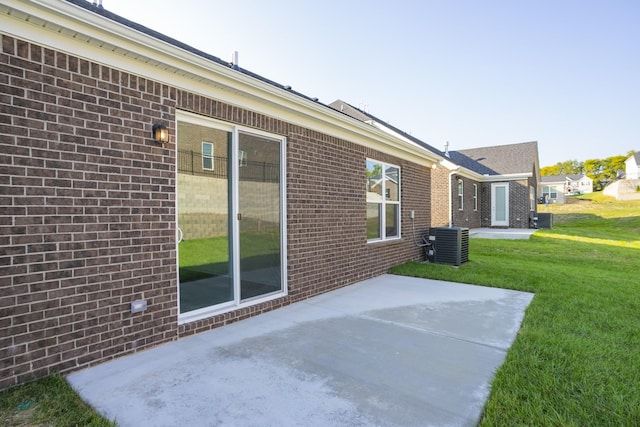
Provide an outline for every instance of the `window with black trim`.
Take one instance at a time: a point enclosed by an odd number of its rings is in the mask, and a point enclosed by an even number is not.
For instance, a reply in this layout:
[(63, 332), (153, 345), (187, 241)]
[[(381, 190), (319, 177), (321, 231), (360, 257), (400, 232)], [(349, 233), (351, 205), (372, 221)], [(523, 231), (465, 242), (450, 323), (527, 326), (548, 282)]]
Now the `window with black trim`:
[(373, 242), (400, 238), (400, 168), (396, 166), (373, 160), (367, 159), (366, 168), (367, 212), (367, 241)]

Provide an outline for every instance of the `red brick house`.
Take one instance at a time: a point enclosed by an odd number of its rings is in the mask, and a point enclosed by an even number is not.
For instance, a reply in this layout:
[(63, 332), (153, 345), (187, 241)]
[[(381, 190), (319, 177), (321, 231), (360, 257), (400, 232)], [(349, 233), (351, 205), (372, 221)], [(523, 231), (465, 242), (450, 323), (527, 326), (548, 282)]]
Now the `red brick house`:
[(464, 150), (450, 151), (449, 156), (452, 162), (460, 166), (460, 171), (453, 176), (455, 188), (454, 194), (458, 199), (453, 206), (453, 226), (512, 228), (532, 228), (537, 214), (537, 204), (536, 200), (537, 186), (540, 181), (540, 173), (537, 142), (530, 142), (484, 147)]
[(431, 185), (431, 218), (432, 226), (446, 226), (476, 228), (484, 227), (507, 228), (531, 228), (537, 214), (536, 191), (540, 176), (537, 142), (530, 142), (478, 148), (474, 149), (442, 152), (420, 140), (364, 111), (338, 99), (329, 105), (336, 110), (423, 148), (435, 154), (441, 160), (433, 167)]
[[(304, 95), (113, 14), (84, 0), (9, 0), (0, 5), (0, 229), (0, 389), (54, 372), (67, 372), (249, 317), (384, 273), (391, 265), (424, 258), (423, 250), (415, 245), (408, 217), (414, 213), (415, 229), (422, 234), (432, 225), (432, 168), (443, 159), (432, 151), (347, 116)], [(167, 143), (151, 135), (154, 125), (163, 125), (169, 133)]]

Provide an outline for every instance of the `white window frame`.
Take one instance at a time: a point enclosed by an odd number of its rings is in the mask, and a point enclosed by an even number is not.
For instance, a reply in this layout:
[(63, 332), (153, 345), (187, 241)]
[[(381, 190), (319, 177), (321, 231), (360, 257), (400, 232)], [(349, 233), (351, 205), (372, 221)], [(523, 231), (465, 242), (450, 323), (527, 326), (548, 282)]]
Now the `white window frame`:
[[(372, 162), (381, 165), (382, 170), (381, 175), (381, 183), (382, 187), (381, 192), (381, 200), (375, 200), (367, 199), (367, 204), (372, 203), (380, 203), (379, 214), (379, 223), (378, 223), (380, 238), (368, 239), (368, 243), (382, 242), (386, 241), (397, 240), (401, 238), (401, 168), (394, 164), (380, 161), (375, 159), (367, 158), (367, 163)], [(397, 184), (398, 188), (398, 201), (387, 200), (387, 191), (385, 175), (387, 167), (392, 167), (398, 169), (398, 180)], [(386, 235), (386, 205), (397, 205), (397, 211), (398, 215), (397, 220), (397, 235), (391, 236)]]
[[(214, 169), (214, 151), (215, 147), (213, 142), (206, 141), (202, 141), (201, 147), (202, 169), (204, 170), (208, 170), (213, 171)], [(211, 148), (211, 154), (206, 154), (205, 156), (205, 146), (210, 146)], [(205, 164), (205, 159), (209, 159), (211, 163), (211, 167), (206, 167)]]
[[(286, 138), (276, 134), (233, 124), (192, 113), (178, 110), (176, 114), (176, 129), (178, 122), (185, 122), (231, 132), (234, 141), (233, 147), (237, 146), (239, 131), (280, 141), (281, 148), (280, 163), (280, 225), (281, 275), (282, 288), (281, 292), (276, 292), (260, 297), (244, 300), (240, 300), (240, 294), (236, 293), (234, 300), (227, 302), (183, 313), (180, 313), (180, 302), (179, 269), (176, 269), (176, 280), (178, 291), (177, 305), (178, 319), (178, 325), (189, 323), (233, 311), (242, 309), (287, 296), (289, 291), (288, 282), (288, 256), (287, 247), (288, 237), (286, 188), (287, 190), (287, 166)], [(236, 179), (233, 179), (231, 190), (235, 197), (229, 210), (231, 218), (238, 218), (239, 209), (237, 196), (239, 189), (239, 185)], [(240, 157), (239, 150), (233, 149), (230, 154), (232, 167), (231, 177), (239, 177)], [(239, 225), (237, 219), (232, 226), (232, 234), (234, 241), (234, 249), (232, 255), (233, 259), (239, 259)], [(235, 263), (234, 268), (234, 277), (239, 277), (239, 263)], [(178, 229), (177, 212), (175, 227)], [(176, 155), (176, 169), (178, 158)], [(179, 258), (175, 260), (179, 264)], [(175, 257), (178, 257), (178, 250)]]
[[(543, 199), (547, 194), (549, 197), (549, 199), (557, 199), (558, 195), (558, 191), (557, 186), (553, 185), (551, 186), (543, 186)], [(555, 193), (555, 197), (550, 196), (552, 195), (550, 194)]]
[(459, 205), (458, 210), (463, 210), (464, 208), (464, 182), (462, 179), (458, 179), (457, 181), (458, 195), (458, 199)]
[(474, 209), (472, 210), (477, 211), (478, 209), (478, 186), (475, 182), (473, 185), (473, 197)]

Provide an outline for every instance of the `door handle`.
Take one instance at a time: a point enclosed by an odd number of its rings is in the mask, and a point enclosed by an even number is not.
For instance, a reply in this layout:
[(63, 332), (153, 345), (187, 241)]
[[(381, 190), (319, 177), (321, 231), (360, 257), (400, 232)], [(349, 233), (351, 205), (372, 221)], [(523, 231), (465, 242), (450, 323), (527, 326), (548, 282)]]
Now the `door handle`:
[(241, 213), (237, 213), (237, 220), (241, 220), (242, 219), (242, 215)]

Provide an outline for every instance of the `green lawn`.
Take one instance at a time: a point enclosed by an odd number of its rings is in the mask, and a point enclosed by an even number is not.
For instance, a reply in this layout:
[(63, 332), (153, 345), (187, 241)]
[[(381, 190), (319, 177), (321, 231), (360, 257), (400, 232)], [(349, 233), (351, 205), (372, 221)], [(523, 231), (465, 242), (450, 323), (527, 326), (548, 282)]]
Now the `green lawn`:
[(115, 424), (106, 420), (99, 415), (89, 406), (82, 401), (68, 384), (62, 376), (55, 375), (19, 386), (0, 393), (0, 426), (6, 427), (29, 426), (57, 426), (61, 427), (84, 426), (104, 427), (115, 426)]
[(596, 195), (590, 200), (572, 204), (551, 206), (547, 209), (554, 213), (554, 229), (540, 230), (529, 240), (507, 240), (471, 239), (469, 262), (457, 268), (451, 266), (417, 263), (408, 263), (391, 269), (393, 273), (534, 292), (535, 296), (527, 311), (522, 327), (503, 365), (497, 372), (481, 425), (574, 426), (640, 426), (640, 260), (640, 202), (617, 203)]
[[(179, 274), (181, 283), (217, 275), (229, 275), (229, 245), (227, 236), (198, 239), (184, 240), (179, 244)], [(243, 232), (240, 237), (241, 255), (241, 267), (244, 271), (270, 267), (278, 266), (280, 261), (280, 253), (279, 230), (268, 229), (260, 232)]]
[[(640, 426), (640, 279), (640, 202), (615, 203), (597, 196), (590, 196), (590, 201), (544, 208), (554, 213), (554, 230), (539, 230), (529, 241), (471, 239), (469, 262), (457, 268), (444, 265), (409, 263), (391, 269), (395, 273), (534, 292), (535, 297), (528, 309), (521, 329), (503, 365), (497, 372), (482, 422), (482, 426)], [(52, 425), (59, 426), (110, 425), (81, 402), (62, 378), (54, 376), (0, 393), (0, 425)], [(196, 265), (212, 262), (193, 257)]]

